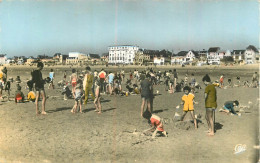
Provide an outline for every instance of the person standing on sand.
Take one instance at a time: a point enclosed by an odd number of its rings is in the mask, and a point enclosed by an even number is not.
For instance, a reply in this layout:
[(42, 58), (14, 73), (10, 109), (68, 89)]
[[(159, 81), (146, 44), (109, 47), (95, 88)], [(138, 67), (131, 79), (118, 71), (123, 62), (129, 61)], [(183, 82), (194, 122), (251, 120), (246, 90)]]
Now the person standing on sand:
[(106, 77), (106, 73), (103, 68), (102, 70), (101, 68), (101, 71), (98, 75), (99, 79), (100, 77), (100, 82), (101, 92), (104, 93), (106, 92), (105, 81)]
[(74, 69), (72, 69), (72, 75), (70, 77), (70, 82), (72, 86), (72, 94), (75, 100), (75, 92), (74, 94), (75, 90), (77, 83), (77, 77), (78, 79), (76, 72), (76, 70)]
[(35, 84), (36, 96), (35, 102), (36, 106), (36, 114), (37, 114), (41, 113), (39, 111), (38, 103), (40, 95), (42, 96), (42, 110), (41, 114), (48, 114), (45, 112), (46, 96), (44, 88), (45, 81), (44, 80), (42, 77), (42, 73), (41, 72), (44, 66), (42, 62), (38, 62), (37, 66), (37, 70), (34, 70), (32, 73), (32, 82)]
[(258, 83), (259, 85), (258, 81), (259, 83), (259, 77), (257, 72), (256, 71), (253, 75), (252, 80), (252, 87), (254, 88), (258, 88)]
[(75, 90), (75, 103), (72, 109), (71, 110), (72, 113), (76, 113), (78, 110), (78, 106), (80, 110), (80, 113), (84, 113), (82, 111), (82, 96), (83, 98), (82, 83), (80, 82), (78, 82)]
[(85, 92), (85, 98), (84, 103), (86, 106), (88, 99), (89, 93), (90, 93), (93, 100), (95, 99), (95, 95), (94, 97), (92, 89), (93, 84), (94, 76), (91, 72), (91, 69), (88, 65), (86, 68), (86, 72), (83, 82), (83, 88)]
[(173, 72), (173, 89), (170, 91), (174, 93), (175, 91), (176, 93), (176, 89), (177, 83), (178, 75), (176, 71), (176, 69), (174, 69)]
[(147, 74), (145, 79), (140, 83), (141, 87), (141, 96), (142, 100), (141, 109), (141, 117), (143, 117), (144, 109), (146, 103), (147, 107), (147, 108), (151, 115), (152, 113), (151, 108), (151, 104), (150, 102), (152, 94), (152, 85), (150, 81), (149, 80), (150, 76), (151, 75)]
[[(205, 118), (206, 118), (209, 130), (208, 129), (208, 134), (209, 136), (213, 136), (214, 134), (214, 129), (215, 113), (214, 114), (216, 107), (217, 109), (217, 94), (216, 90), (215, 85), (212, 84), (209, 76), (206, 74), (203, 78), (202, 80), (206, 86), (205, 91), (205, 102), (206, 114)], [(214, 115), (214, 120), (213, 118)]]
[(194, 100), (195, 96), (192, 92), (191, 94), (191, 88), (188, 86), (186, 86), (183, 88), (184, 94), (182, 97), (182, 103), (181, 103), (183, 106), (183, 115), (181, 116), (181, 120), (182, 122), (184, 118), (187, 113), (190, 112), (192, 118), (194, 122), (195, 129), (197, 129), (197, 121), (195, 117), (194, 108), (195, 101)]
[(49, 89), (51, 86), (53, 90), (54, 88), (54, 79), (55, 75), (53, 69), (51, 69), (49, 74), (50, 82), (48, 89)]
[(101, 114), (102, 112), (101, 101), (101, 97), (100, 93), (101, 89), (100, 84), (101, 86), (100, 79), (97, 79), (95, 85), (95, 98), (94, 103), (96, 110), (94, 111), (99, 113), (97, 114)]
[(66, 70), (65, 70), (63, 78), (64, 78), (64, 82), (66, 83), (66, 80), (67, 74)]
[(3, 68), (1, 68), (0, 71), (0, 100), (4, 99), (2, 97), (2, 92), (4, 88), (7, 76), (7, 71), (5, 67)]
[(109, 88), (108, 86), (109, 92), (109, 94), (112, 95), (114, 88), (114, 80), (115, 76), (114, 73), (110, 72), (109, 73), (108, 77), (107, 75), (108, 80), (108, 84)]
[(221, 89), (222, 88), (224, 87), (224, 77), (223, 73), (220, 77), (219, 81)]

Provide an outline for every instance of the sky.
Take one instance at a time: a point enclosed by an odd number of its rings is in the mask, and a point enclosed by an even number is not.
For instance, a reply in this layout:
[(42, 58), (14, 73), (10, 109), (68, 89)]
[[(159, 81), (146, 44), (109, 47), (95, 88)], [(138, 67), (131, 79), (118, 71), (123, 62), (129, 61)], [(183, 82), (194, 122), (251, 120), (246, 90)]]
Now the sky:
[(57, 53), (67, 54), (70, 52), (79, 52), (87, 54), (91, 53), (100, 54), (108, 52), (108, 46), (119, 45), (136, 45), (142, 48), (147, 49), (160, 50), (165, 49), (176, 53), (182, 50), (198, 50), (207, 49), (210, 47), (221, 47), (222, 50), (244, 49), (249, 45), (253, 45), (259, 49), (259, 4), (258, 0), (0, 0), (0, 54), (7, 54), (8, 57), (17, 56), (35, 56), (45, 54), (51, 56)]

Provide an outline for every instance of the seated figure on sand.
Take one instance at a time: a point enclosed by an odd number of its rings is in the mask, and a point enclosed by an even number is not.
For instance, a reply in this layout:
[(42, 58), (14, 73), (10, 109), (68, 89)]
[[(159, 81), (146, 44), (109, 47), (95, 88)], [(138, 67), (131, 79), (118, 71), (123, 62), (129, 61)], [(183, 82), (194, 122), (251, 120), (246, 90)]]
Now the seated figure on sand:
[(17, 89), (15, 93), (15, 102), (17, 103), (24, 102), (24, 95), (22, 91), (21, 90), (21, 86), (19, 85), (17, 85)]
[(29, 93), (28, 91), (27, 97), (28, 101), (30, 101), (34, 102), (36, 98), (36, 95), (34, 91), (33, 90), (33, 83), (30, 79), (27, 83), (27, 87), (29, 88)]

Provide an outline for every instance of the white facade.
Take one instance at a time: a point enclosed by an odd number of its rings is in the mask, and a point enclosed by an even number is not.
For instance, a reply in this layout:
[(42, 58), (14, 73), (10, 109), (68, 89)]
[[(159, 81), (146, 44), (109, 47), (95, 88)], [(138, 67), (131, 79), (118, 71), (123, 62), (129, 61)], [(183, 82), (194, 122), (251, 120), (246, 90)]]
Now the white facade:
[(135, 55), (139, 49), (139, 47), (137, 46), (123, 45), (121, 46), (112, 46), (108, 47), (109, 53), (109, 63), (115, 64), (119, 63), (124, 64), (131, 64), (135, 61), (134, 60)]
[(214, 47), (215, 51), (208, 52), (207, 55), (207, 60), (209, 64), (220, 64), (220, 59), (219, 52), (220, 48), (215, 48)]
[(192, 62), (195, 58), (195, 54), (190, 50), (185, 57), (185, 62)]
[(165, 58), (163, 57), (154, 57), (154, 64), (157, 65), (164, 65), (165, 61)]
[(230, 57), (231, 55), (231, 54), (230, 50), (226, 50), (225, 55), (226, 57)]
[[(258, 62), (259, 61), (259, 52), (255, 52), (255, 51), (251, 49), (247, 49), (245, 52), (245, 63), (248, 64), (254, 64)], [(258, 58), (258, 61), (257, 60), (256, 58)]]
[(71, 52), (69, 53), (69, 57), (81, 58), (79, 57), (83, 56), (87, 56), (85, 54), (77, 52)]
[(184, 55), (182, 54), (179, 56), (175, 56), (171, 58), (171, 62), (172, 66), (174, 64), (183, 64), (192, 62), (196, 57), (193, 51), (191, 50), (189, 51), (185, 54)]
[(220, 64), (220, 57), (218, 56), (208, 56), (207, 59), (209, 64)]
[(220, 59), (223, 59), (225, 55), (226, 51), (222, 50), (218, 52), (218, 55)]
[(1, 64), (6, 64), (7, 62), (6, 63), (7, 59), (5, 55), (0, 55), (0, 64), (3, 65)]
[(244, 60), (245, 52), (245, 50), (233, 50), (233, 54), (232, 54), (234, 61), (240, 61)]
[(185, 61), (185, 57), (183, 56), (175, 56), (171, 58), (171, 63), (172, 65), (177, 64), (183, 64)]
[(77, 52), (71, 52), (70, 51), (69, 56), (70, 57), (66, 58), (66, 64), (75, 64), (82, 63), (88, 58), (85, 54)]

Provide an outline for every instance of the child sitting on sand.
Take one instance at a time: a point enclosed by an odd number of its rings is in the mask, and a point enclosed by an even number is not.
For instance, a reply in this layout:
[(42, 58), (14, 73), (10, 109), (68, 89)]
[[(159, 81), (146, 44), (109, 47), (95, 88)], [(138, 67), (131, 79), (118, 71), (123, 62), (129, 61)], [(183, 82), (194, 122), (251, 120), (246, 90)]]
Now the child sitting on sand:
[(29, 93), (27, 95), (28, 101), (30, 101), (34, 102), (36, 98), (36, 95), (34, 91), (33, 90), (33, 83), (30, 79), (27, 83), (27, 85), (29, 89)]
[(163, 125), (162, 119), (158, 116), (154, 114), (150, 114), (148, 122), (150, 124), (151, 128), (148, 129), (143, 131), (144, 132), (153, 131), (152, 138), (155, 138), (157, 134), (158, 133), (162, 134), (166, 137), (168, 137), (168, 135), (166, 131), (164, 130)]
[(82, 112), (82, 97), (84, 96), (82, 88), (82, 84), (77, 82), (77, 85), (76, 85), (74, 94), (75, 98), (75, 103), (71, 111), (72, 113), (76, 113), (77, 111), (78, 106), (79, 106), (80, 112), (81, 114)]
[(249, 81), (244, 81), (244, 87), (250, 87)]
[(236, 99), (235, 101), (228, 101), (224, 103), (223, 109), (218, 110), (221, 112), (224, 112), (229, 113), (229, 112), (235, 115), (238, 115), (234, 109), (234, 107), (239, 105), (239, 103)]
[(17, 85), (17, 89), (15, 93), (15, 102), (17, 103), (24, 102), (24, 95), (22, 91), (21, 90), (21, 86), (19, 85)]
[(231, 87), (232, 87), (232, 79), (230, 78), (228, 78), (228, 86)]
[(240, 85), (240, 77), (238, 75), (237, 78), (236, 77), (237, 80), (235, 85), (234, 83), (234, 87), (239, 87)]
[(15, 80), (16, 82), (16, 83), (20, 84), (21, 82), (20, 76), (17, 76)]
[(187, 113), (190, 112), (191, 116), (192, 117), (194, 121), (195, 129), (197, 128), (197, 121), (195, 117), (194, 108), (194, 98), (195, 98), (194, 94), (190, 93), (191, 92), (191, 88), (189, 86), (185, 86), (183, 89), (184, 91), (184, 95), (182, 97), (182, 103), (181, 103), (183, 106), (183, 114), (181, 118), (181, 120), (182, 122), (184, 118)]
[(72, 93), (68, 86), (69, 85), (65, 85), (62, 92), (62, 95), (64, 95), (64, 100), (67, 100), (68, 98), (72, 98)]

